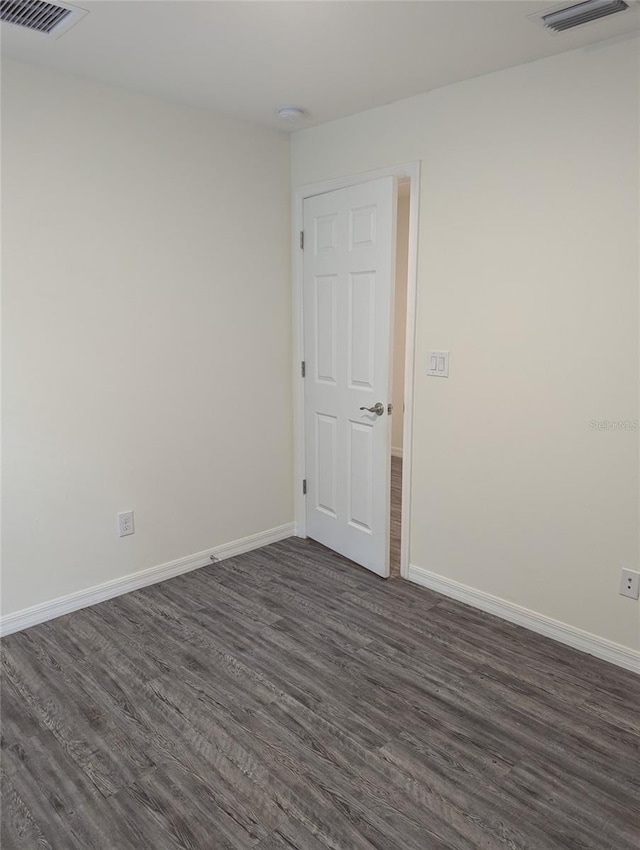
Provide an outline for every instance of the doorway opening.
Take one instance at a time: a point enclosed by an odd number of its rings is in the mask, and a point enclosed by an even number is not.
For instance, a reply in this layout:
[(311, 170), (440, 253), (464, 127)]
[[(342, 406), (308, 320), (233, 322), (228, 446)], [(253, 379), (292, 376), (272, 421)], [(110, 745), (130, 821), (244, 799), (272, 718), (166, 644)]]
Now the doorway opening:
[[(309, 536), (380, 575), (408, 578), (409, 564), (412, 429), (420, 164), (415, 162), (299, 187), (293, 193), (294, 439), (294, 496), (296, 536)], [(330, 268), (333, 259), (380, 245), (391, 227), (395, 233), (387, 242), (391, 256), (385, 275), (393, 287), (390, 296), (380, 292), (375, 304), (388, 304), (387, 319), (375, 307), (375, 324), (366, 318), (374, 316), (372, 294), (377, 259), (372, 254), (360, 268)], [(377, 512), (371, 528), (379, 543), (374, 558), (354, 556), (337, 536), (326, 543), (316, 526), (326, 518), (335, 519), (332, 526), (346, 525), (347, 535), (357, 528), (367, 530), (367, 505), (375, 503)], [(344, 389), (348, 411), (331, 410), (329, 401), (319, 397), (337, 385)], [(389, 186), (384, 178), (393, 178), (400, 198), (391, 202), (359, 195)], [(380, 363), (387, 374), (368, 388), (367, 363), (371, 375)], [(373, 475), (366, 475), (366, 461), (368, 445), (372, 447)], [(349, 351), (343, 366), (339, 348), (347, 338)], [(349, 398), (356, 390), (368, 391), (371, 398)], [(348, 448), (339, 444), (348, 430)], [(341, 307), (345, 289), (351, 293)], [(344, 384), (339, 374), (352, 376)], [(379, 352), (371, 359), (371, 345)], [(358, 498), (368, 490), (372, 498)], [(348, 205), (343, 211), (338, 206), (343, 200)]]
[(390, 578), (398, 578), (401, 574), (402, 505), (403, 456), (405, 398), (405, 367), (409, 241), (410, 180), (406, 178), (398, 181), (394, 310), (392, 358), (392, 402), (393, 406), (391, 434), (390, 517)]

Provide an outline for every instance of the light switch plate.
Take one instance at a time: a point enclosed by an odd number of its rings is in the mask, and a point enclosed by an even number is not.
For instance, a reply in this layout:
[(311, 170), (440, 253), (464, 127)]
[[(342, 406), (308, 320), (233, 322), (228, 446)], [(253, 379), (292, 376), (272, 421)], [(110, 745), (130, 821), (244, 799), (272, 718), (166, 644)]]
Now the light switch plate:
[(428, 351), (428, 369), (427, 374), (432, 376), (447, 377), (449, 376), (449, 363), (450, 351)]

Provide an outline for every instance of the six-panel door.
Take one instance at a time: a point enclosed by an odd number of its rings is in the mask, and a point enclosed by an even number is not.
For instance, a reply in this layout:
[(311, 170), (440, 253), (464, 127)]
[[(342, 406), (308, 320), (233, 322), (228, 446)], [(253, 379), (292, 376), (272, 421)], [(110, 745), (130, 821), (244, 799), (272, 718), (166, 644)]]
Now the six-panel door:
[[(307, 535), (381, 575), (389, 575), (389, 518), (390, 418), (386, 413), (390, 396), (390, 362), (395, 250), (396, 179), (389, 177), (305, 199), (304, 206), (304, 228), (305, 234), (303, 295), (305, 364), (305, 440), (307, 491)], [(361, 410), (380, 402), (383, 406), (383, 416)]]

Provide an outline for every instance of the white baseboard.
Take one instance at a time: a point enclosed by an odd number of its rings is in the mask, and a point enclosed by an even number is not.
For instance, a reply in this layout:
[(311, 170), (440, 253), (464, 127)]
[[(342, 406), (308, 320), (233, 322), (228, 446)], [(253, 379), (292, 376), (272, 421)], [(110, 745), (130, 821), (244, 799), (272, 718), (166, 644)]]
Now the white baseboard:
[(79, 591), (0, 617), (0, 636), (4, 636), (126, 593), (150, 585), (175, 577), (211, 563), (211, 555), (218, 560), (224, 560), (287, 538), (295, 534), (295, 523), (289, 523), (284, 525), (190, 555)]
[(463, 584), (414, 565), (410, 565), (408, 576), (409, 580), (461, 602), (465, 603), (584, 652), (634, 672), (640, 673), (640, 652), (525, 608), (513, 603)]
[(403, 456), (403, 449), (400, 447), (391, 447), (391, 456), (393, 457), (402, 458)]

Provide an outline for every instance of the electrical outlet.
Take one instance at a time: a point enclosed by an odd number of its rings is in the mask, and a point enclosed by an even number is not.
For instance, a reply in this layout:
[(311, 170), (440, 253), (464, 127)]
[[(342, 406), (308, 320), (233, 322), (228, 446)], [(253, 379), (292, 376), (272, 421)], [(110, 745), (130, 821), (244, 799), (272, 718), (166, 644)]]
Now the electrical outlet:
[(627, 569), (623, 569), (622, 572), (620, 587), (620, 594), (635, 600), (639, 599), (640, 591), (640, 572)]
[(128, 511), (117, 514), (118, 524), (118, 536), (122, 537), (134, 534), (135, 531), (134, 526), (134, 516), (133, 511)]

